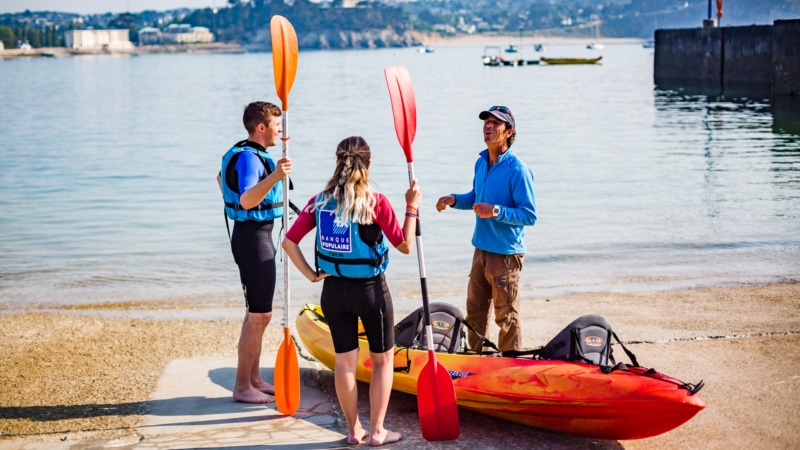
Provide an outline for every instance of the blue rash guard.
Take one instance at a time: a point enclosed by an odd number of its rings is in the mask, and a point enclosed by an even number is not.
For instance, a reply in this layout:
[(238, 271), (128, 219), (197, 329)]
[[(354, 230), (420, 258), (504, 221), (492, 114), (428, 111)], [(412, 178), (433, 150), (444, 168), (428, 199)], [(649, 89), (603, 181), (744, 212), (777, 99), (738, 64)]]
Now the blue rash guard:
[(252, 187), (260, 181), (264, 176), (265, 168), (258, 156), (250, 152), (242, 152), (237, 161), (235, 166), (239, 176), (238, 184), (239, 186), (239, 192), (244, 192)]
[(488, 148), (481, 152), (474, 169), (473, 190), (464, 194), (455, 194), (456, 201), (452, 208), (461, 209), (471, 209), (474, 203), (487, 203), (500, 206), (500, 214), (494, 218), (481, 218), (476, 215), (476, 223), (472, 240), (473, 247), (486, 251), (502, 255), (523, 254), (527, 251), (524, 241), (525, 227), (534, 225), (537, 219), (533, 172), (515, 155), (511, 147), (500, 156), (494, 165), (490, 165)]
[[(240, 206), (240, 195), (268, 176), (269, 172), (274, 169), (276, 162), (260, 145), (247, 141), (242, 141), (230, 149), (222, 158), (222, 168), (220, 172), (222, 179), (222, 195), (225, 202), (226, 215), (231, 219), (237, 221), (251, 220), (260, 222), (273, 220), (283, 216), (283, 181), (278, 181), (257, 207), (246, 210)], [(227, 166), (236, 158), (233, 168), (236, 173), (230, 173)], [(233, 187), (239, 188), (234, 192)], [(265, 166), (269, 164), (269, 170)]]

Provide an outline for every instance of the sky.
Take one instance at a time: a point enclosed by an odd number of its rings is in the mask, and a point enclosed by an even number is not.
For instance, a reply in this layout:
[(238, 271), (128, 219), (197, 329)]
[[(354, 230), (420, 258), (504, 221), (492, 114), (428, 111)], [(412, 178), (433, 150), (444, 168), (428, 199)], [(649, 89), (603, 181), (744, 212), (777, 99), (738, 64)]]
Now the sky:
[(162, 11), (185, 7), (189, 8), (224, 7), (228, 0), (0, 0), (0, 14), (22, 12), (28, 9), (32, 11), (52, 11), (85, 14), (119, 13), (128, 12), (136, 13), (146, 10)]

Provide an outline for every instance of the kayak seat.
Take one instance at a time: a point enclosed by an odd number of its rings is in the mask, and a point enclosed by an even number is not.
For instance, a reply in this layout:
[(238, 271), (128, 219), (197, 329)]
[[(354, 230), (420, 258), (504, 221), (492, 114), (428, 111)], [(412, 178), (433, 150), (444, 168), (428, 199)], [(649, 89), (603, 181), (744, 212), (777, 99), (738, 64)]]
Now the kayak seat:
[[(453, 305), (439, 302), (434, 302), (429, 304), (434, 351), (438, 352), (455, 353), (462, 351), (465, 341), (464, 317), (461, 311)], [(427, 335), (425, 330), (423, 308), (420, 307), (395, 325), (395, 346), (419, 350), (427, 350)]]

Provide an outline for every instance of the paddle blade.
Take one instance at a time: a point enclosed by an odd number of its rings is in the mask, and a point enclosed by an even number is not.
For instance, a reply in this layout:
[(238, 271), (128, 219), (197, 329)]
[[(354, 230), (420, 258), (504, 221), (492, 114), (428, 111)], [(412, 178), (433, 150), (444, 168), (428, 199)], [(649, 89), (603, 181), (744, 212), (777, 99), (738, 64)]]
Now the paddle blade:
[(272, 45), (273, 65), (276, 90), (278, 96), (282, 102), (282, 111), (288, 111), (288, 97), (294, 81), (297, 67), (298, 49), (298, 43), (295, 31), (290, 22), (286, 18), (276, 15), (271, 18), (270, 27)]
[(412, 144), (414, 140), (416, 131), (416, 107), (414, 91), (410, 76), (406, 68), (402, 66), (391, 66), (385, 68), (384, 72), (389, 92), (392, 108), (396, 133), (400, 144), (404, 151), (408, 163), (413, 162)]
[(276, 404), (278, 411), (285, 415), (290, 415), (298, 410), (300, 399), (300, 377), (296, 349), (288, 327), (284, 329), (284, 338), (279, 349), (275, 365), (274, 378)]
[(417, 395), (420, 424), (423, 437), (429, 441), (445, 441), (458, 439), (460, 432), (460, 428), (455, 391), (452, 379), (444, 366), (437, 361), (433, 350), (428, 351), (429, 358), (427, 363), (420, 373), (417, 384)]

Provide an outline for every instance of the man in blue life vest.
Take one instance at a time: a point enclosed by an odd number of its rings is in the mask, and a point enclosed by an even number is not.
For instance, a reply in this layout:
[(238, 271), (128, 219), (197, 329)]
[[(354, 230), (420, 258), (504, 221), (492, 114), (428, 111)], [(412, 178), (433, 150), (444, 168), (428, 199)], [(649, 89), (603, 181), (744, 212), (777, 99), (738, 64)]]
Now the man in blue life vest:
[(244, 108), (243, 123), (248, 133), (248, 139), (237, 143), (224, 154), (218, 180), (224, 201), (226, 214), (234, 223), (231, 239), (231, 247), (234, 259), (238, 266), (245, 298), (246, 310), (238, 346), (238, 362), (233, 397), (236, 401), (250, 403), (267, 403), (275, 401), (273, 386), (262, 379), (260, 373), (260, 360), (263, 334), (272, 317), (272, 305), (276, 281), (275, 247), (272, 237), (272, 231), (275, 219), (280, 219), (285, 212), (283, 201), (284, 177), (291, 173), (291, 162), (289, 158), (275, 160), (266, 150), (278, 143), (281, 132), (281, 110), (274, 104), (260, 101), (251, 103)]
[[(466, 305), (466, 320), (475, 331), (485, 336), (489, 323), (489, 309), (494, 302), (495, 323), (500, 327), (498, 347), (501, 351), (521, 350), (522, 342), (521, 327), (519, 321), (519, 279), (526, 250), (524, 241), (525, 227), (534, 225), (537, 219), (533, 172), (517, 157), (511, 147), (516, 137), (515, 119), (506, 106), (494, 106), (478, 115), (483, 122), (483, 134), (487, 149), (483, 150), (475, 164), (472, 190), (463, 194), (449, 194), (438, 199), (436, 207), (439, 212), (449, 206), (456, 209), (472, 209), (477, 217), (472, 242), (475, 248), (469, 281)], [(482, 346), (480, 337), (470, 330), (468, 336), (469, 346), (478, 352)]]

